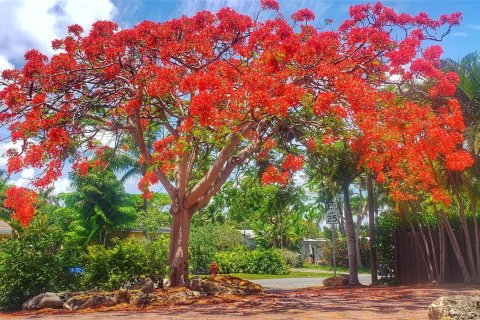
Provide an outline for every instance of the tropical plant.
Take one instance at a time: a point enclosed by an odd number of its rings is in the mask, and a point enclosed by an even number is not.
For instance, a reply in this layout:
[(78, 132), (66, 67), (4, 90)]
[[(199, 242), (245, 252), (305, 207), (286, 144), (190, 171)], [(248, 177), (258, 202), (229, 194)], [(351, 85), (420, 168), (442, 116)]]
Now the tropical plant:
[(131, 198), (124, 190), (124, 188), (112, 171), (108, 170), (92, 170), (85, 175), (72, 175), (72, 185), (75, 190), (74, 192), (62, 194), (61, 199), (65, 202), (65, 206), (57, 210), (65, 212), (57, 214), (64, 215), (69, 215), (74, 218), (77, 213), (81, 226), (85, 233), (86, 243), (93, 242), (105, 244), (111, 231), (125, 226), (134, 221), (136, 214), (135, 206)]
[(0, 242), (0, 306), (1, 310), (18, 309), (28, 299), (40, 293), (49, 291), (54, 292), (78, 289), (80, 279), (76, 274), (68, 272), (71, 267), (76, 267), (79, 262), (71, 248), (65, 245), (63, 234), (58, 229), (47, 232), (39, 232), (28, 228), (20, 237)]

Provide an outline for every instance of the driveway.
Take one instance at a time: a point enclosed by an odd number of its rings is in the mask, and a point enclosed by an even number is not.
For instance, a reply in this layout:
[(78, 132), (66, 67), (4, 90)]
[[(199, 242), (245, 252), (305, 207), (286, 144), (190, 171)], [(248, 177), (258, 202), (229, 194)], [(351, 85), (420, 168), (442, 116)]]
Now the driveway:
[(321, 288), (268, 294), (260, 297), (247, 297), (228, 303), (224, 302), (171, 307), (156, 310), (134, 311), (117, 311), (88, 313), (74, 312), (62, 312), (56, 315), (46, 314), (10, 314), (0, 313), (0, 319), (17, 320), (23, 319), (34, 320), (93, 320), (114, 319), (149, 320), (247, 320), (299, 320), (303, 319), (316, 320), (350, 319), (359, 320), (422, 320), (427, 319), (428, 306), (437, 298), (444, 295), (467, 295), (480, 294), (478, 287), (452, 286), (446, 287), (402, 286), (386, 288), (378, 287), (366, 287), (327, 289)]
[[(251, 280), (251, 281), (260, 285), (268, 292), (275, 292), (296, 290), (305, 288), (322, 286), (322, 283), (325, 278), (318, 277), (311, 277), (307, 278), (287, 278), (269, 279)], [(371, 282), (371, 278), (370, 274), (359, 274), (359, 280), (361, 284), (365, 285), (369, 285)]]

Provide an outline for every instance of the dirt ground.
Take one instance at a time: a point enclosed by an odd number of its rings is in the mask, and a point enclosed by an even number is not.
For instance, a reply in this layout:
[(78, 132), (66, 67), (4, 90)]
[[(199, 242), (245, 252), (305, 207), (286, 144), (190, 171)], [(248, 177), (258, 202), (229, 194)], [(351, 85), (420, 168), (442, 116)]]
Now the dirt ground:
[(340, 288), (336, 289), (314, 288), (296, 291), (266, 294), (262, 296), (243, 298), (228, 302), (205, 302), (192, 305), (167, 307), (159, 310), (125, 311), (117, 310), (105, 312), (99, 312), (95, 310), (85, 310), (81, 312), (57, 312), (53, 314), (48, 310), (41, 313), (0, 313), (0, 319), (18, 320), (23, 319), (48, 320), (73, 319), (90, 320), (109, 319), (182, 320), (193, 319), (197, 320), (242, 319), (283, 320), (292, 319), (345, 319), (366, 320), (389, 319), (427, 319), (428, 305), (437, 298), (444, 295), (471, 295), (480, 294), (480, 287), (458, 285), (442, 287), (434, 286), (365, 287), (355, 288)]

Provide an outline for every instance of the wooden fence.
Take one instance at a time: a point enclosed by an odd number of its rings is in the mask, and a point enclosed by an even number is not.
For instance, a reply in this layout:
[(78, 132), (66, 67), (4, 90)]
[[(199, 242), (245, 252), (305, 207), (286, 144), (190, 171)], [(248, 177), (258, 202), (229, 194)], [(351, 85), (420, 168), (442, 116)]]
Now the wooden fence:
[[(425, 283), (429, 282), (425, 265), (422, 259), (422, 254), (415, 240), (415, 235), (411, 232), (405, 232), (396, 235), (395, 251), (396, 267), (395, 274), (399, 284), (410, 284)], [(446, 253), (445, 266), (445, 283), (461, 283), (463, 279), (456, 257), (447, 235), (445, 234)], [(456, 236), (460, 247), (466, 260), (466, 251), (465, 240), (462, 232), (456, 231)], [(438, 230), (432, 230), (432, 235), (435, 251), (439, 257), (439, 237)], [(422, 241), (420, 232), (415, 232), (420, 242)], [(473, 234), (473, 229), (470, 234), (474, 240)], [(423, 247), (423, 242), (420, 243)]]

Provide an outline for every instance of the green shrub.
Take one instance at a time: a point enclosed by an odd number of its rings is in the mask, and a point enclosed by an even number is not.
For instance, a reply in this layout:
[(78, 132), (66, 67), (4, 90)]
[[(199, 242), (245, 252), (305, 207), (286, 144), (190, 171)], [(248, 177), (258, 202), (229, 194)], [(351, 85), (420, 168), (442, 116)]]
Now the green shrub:
[(63, 233), (57, 231), (53, 231), (41, 233), (27, 230), (21, 237), (4, 241), (0, 243), (0, 308), (4, 310), (18, 309), (28, 299), (40, 293), (48, 291), (55, 291), (72, 290), (76, 288), (79, 282), (78, 276), (69, 272), (69, 268), (77, 265), (72, 253), (69, 249), (65, 247)]
[(189, 246), (189, 260), (190, 270), (194, 273), (209, 273), (211, 263), (214, 259), (216, 252), (229, 250), (241, 245), (242, 241), (242, 234), (231, 225), (223, 224), (212, 224), (193, 228), (192, 231)]
[(238, 273), (261, 274), (287, 274), (289, 271), (284, 259), (278, 250), (274, 249), (262, 249), (248, 250), (243, 247), (239, 247), (231, 251), (219, 252), (215, 254), (215, 262), (218, 264), (218, 273)]
[[(346, 239), (347, 238), (343, 237), (335, 240), (336, 258), (336, 265), (343, 267), (348, 267), (348, 252)], [(368, 267), (370, 264), (370, 255), (368, 239), (361, 236), (360, 241), (360, 254), (362, 263), (364, 267)], [(329, 265), (333, 265), (333, 250), (331, 240), (321, 245), (322, 257), (323, 262)]]
[(397, 214), (393, 212), (388, 212), (378, 217), (376, 224), (376, 238), (377, 260), (377, 265), (384, 265), (391, 269), (395, 269), (395, 237), (398, 232), (409, 231), (409, 229)]
[(288, 267), (301, 267), (303, 266), (303, 262), (301, 256), (301, 254), (287, 249), (280, 249), (279, 251), (286, 263)]
[(114, 290), (119, 288), (140, 278), (148, 276), (165, 275), (167, 263), (167, 248), (166, 241), (162, 238), (155, 241), (150, 241), (146, 239), (138, 239), (131, 238), (116, 242), (112, 248), (106, 248), (100, 245), (95, 245), (87, 247), (87, 253), (84, 258), (84, 270), (85, 272), (83, 280), (84, 285), (89, 288), (96, 286), (106, 290)]

